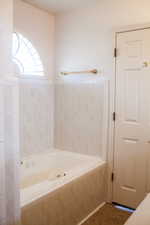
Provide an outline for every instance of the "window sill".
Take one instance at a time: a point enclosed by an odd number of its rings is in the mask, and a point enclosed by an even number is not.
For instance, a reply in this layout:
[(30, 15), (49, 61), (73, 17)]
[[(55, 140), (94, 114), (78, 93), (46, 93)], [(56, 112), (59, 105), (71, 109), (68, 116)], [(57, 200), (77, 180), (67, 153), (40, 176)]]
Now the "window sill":
[(43, 76), (33, 75), (15, 75), (17, 78), (22, 79), (28, 79), (41, 80), (49, 80), (47, 76)]
[(52, 84), (54, 82), (47, 77), (48, 76), (45, 76), (41, 77), (43, 76), (29, 75), (15, 75), (15, 78), (19, 80), (17, 81), (24, 82), (31, 82), (36, 83), (41, 82), (39, 83), (43, 82), (42, 83)]

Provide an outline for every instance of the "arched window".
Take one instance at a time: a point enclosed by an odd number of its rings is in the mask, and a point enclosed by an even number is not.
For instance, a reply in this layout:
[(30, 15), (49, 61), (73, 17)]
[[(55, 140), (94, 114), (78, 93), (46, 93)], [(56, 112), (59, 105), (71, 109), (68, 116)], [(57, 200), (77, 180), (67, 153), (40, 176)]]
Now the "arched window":
[(44, 70), (43, 65), (41, 61), (40, 57), (37, 51), (33, 46), (30, 41), (18, 33), (14, 33), (13, 36), (13, 61), (18, 68), (21, 75), (26, 76), (44, 76)]

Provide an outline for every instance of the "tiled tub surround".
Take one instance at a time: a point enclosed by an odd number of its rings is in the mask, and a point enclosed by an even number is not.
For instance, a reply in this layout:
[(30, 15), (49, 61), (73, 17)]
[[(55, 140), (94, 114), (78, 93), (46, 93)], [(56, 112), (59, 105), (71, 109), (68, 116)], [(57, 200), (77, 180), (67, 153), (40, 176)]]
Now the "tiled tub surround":
[(105, 201), (106, 183), (106, 163), (100, 158), (91, 156), (87, 156), (75, 153), (55, 150), (53, 153), (50, 153), (32, 156), (23, 160), (22, 171), (22, 184), (21, 195), (22, 217), (22, 221), (23, 225), (46, 225), (50, 224), (55, 225), (76, 225), (78, 224)]
[(37, 153), (48, 151), (53, 145), (53, 120), (54, 122), (53, 115), (54, 115), (53, 110), (54, 106), (53, 99), (54, 101), (53, 90), (54, 88), (52, 83), (45, 79), (39, 79), (19, 79), (20, 91), (20, 141), (21, 157), (23, 157)]
[(109, 83), (104, 79), (100, 76), (100, 78), (92, 78), (95, 80), (89, 80), (89, 82), (86, 82), (87, 78), (85, 74), (81, 76), (86, 79), (85, 81), (76, 83), (77, 81), (72, 82), (68, 82), (69, 79), (71, 79), (70, 76), (64, 78), (66, 80), (56, 84), (55, 93), (56, 98), (55, 109), (55, 136), (55, 147), (59, 149), (84, 154), (96, 156), (100, 156), (104, 159), (106, 159), (106, 146), (108, 119), (108, 113), (107, 115), (108, 107), (108, 87)]

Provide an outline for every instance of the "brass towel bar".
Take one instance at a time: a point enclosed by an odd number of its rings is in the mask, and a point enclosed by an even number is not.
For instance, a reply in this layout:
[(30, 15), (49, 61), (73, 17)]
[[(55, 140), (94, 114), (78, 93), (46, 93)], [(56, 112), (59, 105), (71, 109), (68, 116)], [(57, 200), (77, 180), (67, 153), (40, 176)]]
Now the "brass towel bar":
[(90, 74), (88, 73), (97, 74), (98, 72), (98, 70), (97, 69), (93, 69), (93, 70), (82, 71), (74, 72), (61, 72), (61, 75), (65, 75), (76, 74), (88, 74), (86, 73)]

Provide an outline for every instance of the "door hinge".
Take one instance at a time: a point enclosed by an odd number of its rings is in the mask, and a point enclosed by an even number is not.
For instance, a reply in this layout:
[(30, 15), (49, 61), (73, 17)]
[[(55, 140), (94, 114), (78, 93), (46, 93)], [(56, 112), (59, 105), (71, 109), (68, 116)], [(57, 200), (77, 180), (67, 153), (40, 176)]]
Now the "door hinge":
[(113, 121), (116, 121), (116, 112), (113, 112)]
[(117, 55), (117, 48), (114, 48), (114, 56), (116, 59)]
[(111, 178), (112, 183), (114, 180), (114, 173), (112, 171)]

